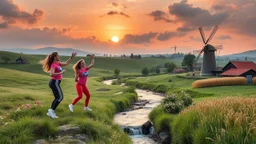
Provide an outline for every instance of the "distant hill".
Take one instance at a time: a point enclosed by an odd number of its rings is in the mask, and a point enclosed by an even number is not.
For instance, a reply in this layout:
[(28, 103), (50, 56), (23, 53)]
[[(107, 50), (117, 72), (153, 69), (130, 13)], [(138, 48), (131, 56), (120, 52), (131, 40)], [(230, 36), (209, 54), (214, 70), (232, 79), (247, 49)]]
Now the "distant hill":
[[(13, 49), (2, 49), (5, 51), (13, 52), (18, 53), (29, 54), (33, 54), (44, 55), (49, 54), (55, 51), (57, 51), (59, 54), (60, 55), (68, 56), (71, 55), (72, 52), (77, 52), (78, 54), (78, 56), (84, 56), (88, 54), (91, 54), (91, 52), (87, 52), (71, 48), (64, 48), (48, 47), (44, 47), (46, 48), (32, 49), (23, 49), (19, 48)], [(102, 55), (98, 53), (93, 53), (98, 56), (98, 55)]]
[(238, 53), (230, 55), (225, 55), (221, 57), (235, 58), (243, 58), (244, 60), (245, 57), (250, 58), (256, 58), (256, 50), (248, 50), (250, 51), (241, 52), (243, 53)]

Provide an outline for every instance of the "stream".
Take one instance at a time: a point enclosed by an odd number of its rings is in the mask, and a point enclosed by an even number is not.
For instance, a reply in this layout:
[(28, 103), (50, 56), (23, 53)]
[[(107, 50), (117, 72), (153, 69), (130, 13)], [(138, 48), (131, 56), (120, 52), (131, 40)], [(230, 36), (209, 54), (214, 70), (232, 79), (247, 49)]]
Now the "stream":
[[(150, 138), (151, 134), (153, 134), (154, 131), (153, 126), (149, 129), (149, 134), (142, 134), (145, 133), (145, 129), (142, 129), (142, 125), (148, 121), (149, 120), (148, 116), (151, 111), (158, 105), (159, 105), (161, 101), (164, 96), (163, 94), (155, 93), (151, 91), (146, 90), (136, 89), (136, 92), (138, 96), (138, 100), (139, 101), (135, 102), (133, 110), (130, 111), (117, 113), (114, 118), (114, 122), (120, 126), (122, 130), (123, 130), (129, 134), (132, 140), (133, 144), (157, 144), (154, 140)], [(113, 80), (106, 80), (102, 82), (107, 85), (111, 85)]]

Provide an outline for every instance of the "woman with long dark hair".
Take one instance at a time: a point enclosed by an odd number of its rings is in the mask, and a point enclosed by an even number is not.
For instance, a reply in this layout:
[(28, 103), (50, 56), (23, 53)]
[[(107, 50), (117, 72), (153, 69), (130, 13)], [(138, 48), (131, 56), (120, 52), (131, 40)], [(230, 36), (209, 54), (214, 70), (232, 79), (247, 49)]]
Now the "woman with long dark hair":
[(65, 62), (60, 62), (60, 58), (58, 54), (58, 52), (54, 52), (50, 54), (42, 61), (41, 62), (44, 71), (50, 74), (51, 78), (50, 82), (49, 83), (49, 87), (51, 88), (55, 98), (52, 103), (50, 109), (48, 109), (47, 115), (51, 117), (52, 118), (58, 118), (58, 116), (56, 116), (55, 110), (60, 103), (63, 99), (63, 94), (60, 85), (62, 79), (62, 75), (65, 71), (62, 67), (66, 66), (71, 62), (72, 58), (76, 56), (76, 54), (77, 53), (73, 52), (70, 58)]

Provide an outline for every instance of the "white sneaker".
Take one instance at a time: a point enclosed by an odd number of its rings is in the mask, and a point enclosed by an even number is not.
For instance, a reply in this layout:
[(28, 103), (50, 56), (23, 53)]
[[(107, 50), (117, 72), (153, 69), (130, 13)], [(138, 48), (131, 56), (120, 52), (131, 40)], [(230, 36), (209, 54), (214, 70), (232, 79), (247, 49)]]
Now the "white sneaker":
[(54, 118), (59, 118), (56, 114), (55, 112), (54, 114)]
[(71, 104), (69, 104), (69, 108), (72, 113), (74, 110), (74, 106)]
[(84, 110), (87, 111), (91, 111), (93, 110), (88, 107), (84, 107)]
[(48, 116), (52, 118), (60, 118), (55, 114), (57, 113), (54, 113), (54, 117), (52, 117), (50, 116), (49, 112), (47, 112), (47, 116)]
[(54, 110), (50, 109), (48, 109), (48, 111), (47, 115), (51, 117), (52, 118), (56, 118), (56, 116), (54, 112)]

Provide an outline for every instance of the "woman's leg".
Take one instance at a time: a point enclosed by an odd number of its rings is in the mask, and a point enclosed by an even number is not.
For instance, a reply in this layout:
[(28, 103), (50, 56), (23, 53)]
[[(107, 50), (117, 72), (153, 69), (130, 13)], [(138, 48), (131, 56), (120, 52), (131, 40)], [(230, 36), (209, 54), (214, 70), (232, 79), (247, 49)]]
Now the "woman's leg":
[(82, 85), (78, 84), (76, 84), (76, 88), (78, 96), (73, 100), (72, 105), (74, 106), (82, 97), (82, 93), (83, 89)]
[(60, 82), (62, 81), (59, 80), (51, 80), (49, 84), (50, 88), (51, 88), (55, 98), (52, 103), (51, 107), (54, 111), (63, 99), (63, 94), (62, 90), (60, 86)]
[(90, 93), (87, 87), (87, 86), (84, 85), (83, 88), (83, 92), (86, 96), (85, 103), (85, 107), (88, 107), (89, 102), (90, 98)]

